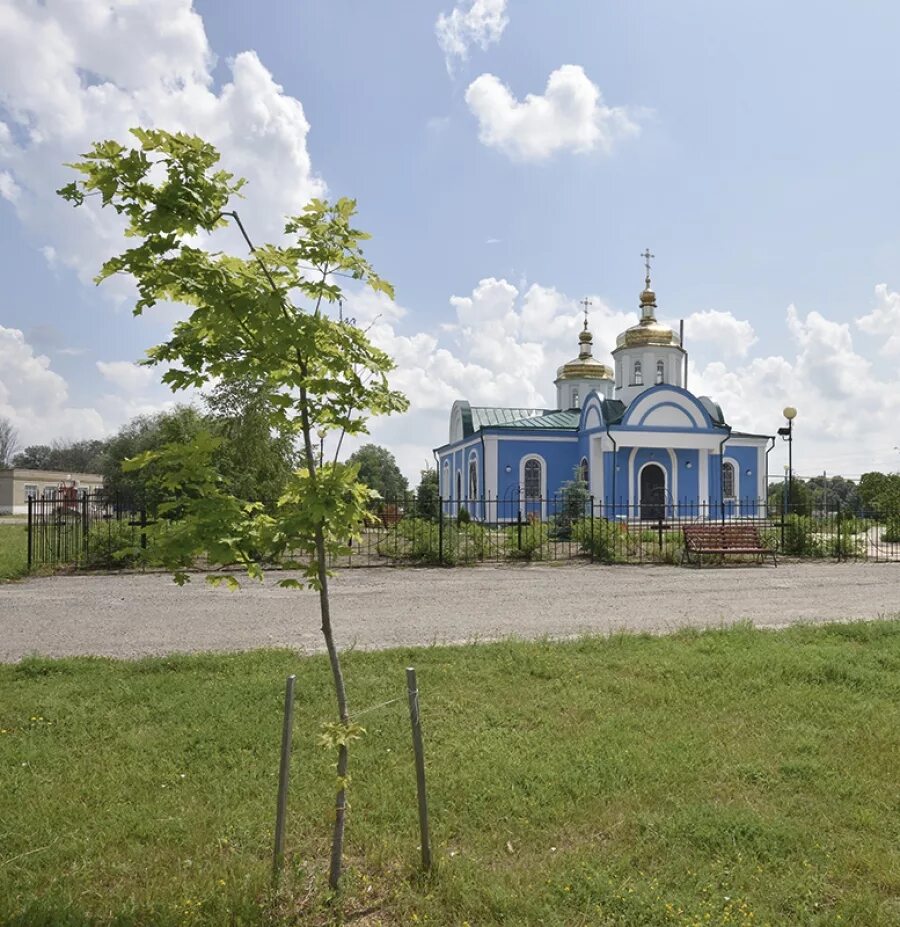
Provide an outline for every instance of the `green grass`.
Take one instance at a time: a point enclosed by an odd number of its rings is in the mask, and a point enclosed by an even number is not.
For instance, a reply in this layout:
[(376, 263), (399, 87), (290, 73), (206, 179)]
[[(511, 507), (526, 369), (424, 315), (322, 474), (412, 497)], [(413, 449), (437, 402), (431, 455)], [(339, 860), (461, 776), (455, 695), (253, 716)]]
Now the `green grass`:
[(7, 524), (0, 523), (0, 582), (19, 578), (27, 572), (27, 527), (23, 525)]
[[(346, 654), (346, 676), (358, 711), (396, 697), (399, 701), (359, 716), (369, 733), (353, 750), (345, 890), (329, 909), (323, 887), (333, 780), (332, 758), (316, 745), (319, 723), (332, 715), (327, 662), (282, 651), (122, 662), (100, 659), (28, 660), (0, 671), (0, 923), (18, 925), (325, 924), (345, 913), (347, 924), (512, 925), (732, 925), (897, 927), (900, 917), (900, 621), (766, 632), (745, 628), (658, 638), (627, 636), (560, 643), (517, 643)], [(284, 676), (299, 675), (285, 888), (277, 897), (268, 890)], [(437, 870), (428, 878), (418, 875), (416, 804), (403, 672), (412, 663), (419, 672)]]

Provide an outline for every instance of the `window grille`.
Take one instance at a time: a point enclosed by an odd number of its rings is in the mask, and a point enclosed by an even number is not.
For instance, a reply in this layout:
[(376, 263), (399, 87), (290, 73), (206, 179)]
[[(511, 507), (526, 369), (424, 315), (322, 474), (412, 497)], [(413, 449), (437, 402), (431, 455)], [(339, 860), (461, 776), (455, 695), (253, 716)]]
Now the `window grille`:
[(539, 499), (541, 494), (542, 474), (542, 469), (541, 464), (538, 460), (530, 459), (525, 463), (524, 470), (524, 493), (526, 499)]
[(735, 472), (734, 465), (729, 462), (725, 462), (722, 467), (723, 493), (726, 498), (735, 498)]

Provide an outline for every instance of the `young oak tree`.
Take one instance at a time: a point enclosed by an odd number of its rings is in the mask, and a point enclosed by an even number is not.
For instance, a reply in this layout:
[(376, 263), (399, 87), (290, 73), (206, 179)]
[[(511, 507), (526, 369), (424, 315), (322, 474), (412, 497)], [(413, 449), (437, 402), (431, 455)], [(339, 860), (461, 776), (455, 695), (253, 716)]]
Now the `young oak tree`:
[[(72, 167), (82, 176), (58, 192), (77, 207), (92, 195), (124, 217), (130, 248), (104, 262), (97, 283), (115, 274), (130, 274), (138, 288), (135, 316), (163, 301), (181, 302), (192, 309), (188, 318), (176, 324), (169, 340), (149, 350), (145, 363), (168, 365), (162, 379), (174, 390), (204, 386), (216, 381), (253, 383), (272, 432), (301, 439), (304, 466), (292, 473), (276, 506), (268, 510), (227, 493), (215, 469), (217, 439), (209, 435), (142, 455), (134, 465), (152, 464), (160, 484), (178, 498), (157, 508), (161, 517), (178, 512), (171, 531), (164, 532), (154, 553), (175, 569), (176, 582), (188, 581), (183, 568), (201, 551), (213, 564), (240, 563), (251, 578), (261, 578), (263, 562), (291, 563), (301, 569), (302, 580), (282, 579), (282, 586), (306, 585), (318, 591), (323, 634), (331, 666), (337, 705), (338, 722), (325, 726), (323, 742), (337, 747), (337, 787), (329, 883), (334, 890), (340, 881), (348, 776), (348, 744), (363, 731), (352, 723), (330, 609), (327, 564), (366, 523), (373, 492), (357, 481), (357, 468), (338, 462), (343, 435), (365, 433), (367, 417), (406, 410), (406, 398), (389, 387), (387, 375), (394, 365), (389, 357), (371, 344), (361, 329), (331, 318), (324, 310), (343, 296), (335, 275), (348, 276), (392, 297), (392, 287), (372, 270), (359, 245), (370, 236), (354, 227), (355, 201), (311, 201), (300, 214), (286, 219), (287, 244), (254, 247), (231, 203), (245, 182), (218, 168), (219, 152), (198, 136), (135, 128), (138, 145), (129, 149), (114, 141), (99, 142)], [(234, 224), (244, 237), (251, 253), (245, 257), (214, 250), (223, 227)], [(315, 452), (317, 435), (334, 435), (335, 457), (321, 461)]]

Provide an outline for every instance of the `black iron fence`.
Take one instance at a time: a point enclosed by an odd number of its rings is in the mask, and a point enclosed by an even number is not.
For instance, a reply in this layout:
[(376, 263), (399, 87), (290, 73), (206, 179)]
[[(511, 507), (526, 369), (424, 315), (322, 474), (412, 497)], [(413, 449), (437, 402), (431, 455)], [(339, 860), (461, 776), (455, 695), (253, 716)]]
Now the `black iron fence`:
[[(764, 500), (730, 500), (723, 504), (661, 501), (657, 503), (606, 505), (589, 496), (566, 493), (546, 498), (513, 497), (472, 500), (419, 499), (415, 494), (373, 505), (372, 519), (331, 564), (336, 567), (408, 565), (446, 565), (539, 561), (578, 561), (625, 564), (680, 563), (685, 561), (684, 527), (688, 525), (741, 525), (754, 527), (760, 543), (780, 557), (843, 560), (900, 561), (900, 510), (852, 513), (841, 510), (813, 513), (798, 510), (787, 513), (770, 509)], [(105, 569), (154, 566), (153, 541), (172, 524), (138, 501), (96, 492), (59, 499), (30, 499), (28, 513), (28, 561), (30, 567)]]
[(152, 522), (144, 505), (134, 499), (101, 492), (81, 492), (70, 491), (51, 497), (29, 498), (27, 510), (28, 537), (27, 556), (29, 569), (71, 567), (101, 569), (121, 568), (134, 565), (142, 559), (137, 552), (148, 548), (150, 541), (148, 532)]

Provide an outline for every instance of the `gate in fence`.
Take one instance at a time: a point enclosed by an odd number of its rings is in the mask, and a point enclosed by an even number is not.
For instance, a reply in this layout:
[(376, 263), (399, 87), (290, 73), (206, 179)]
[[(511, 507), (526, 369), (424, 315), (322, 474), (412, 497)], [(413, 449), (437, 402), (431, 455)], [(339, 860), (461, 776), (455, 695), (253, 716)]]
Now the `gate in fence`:
[[(771, 511), (765, 501), (748, 499), (706, 504), (678, 503), (666, 498), (639, 505), (604, 505), (589, 497), (578, 498), (566, 493), (551, 497), (514, 496), (496, 499), (417, 499), (416, 494), (378, 503), (373, 509), (372, 518), (343, 554), (333, 558), (333, 567), (396, 565), (454, 565), (527, 561), (581, 561), (628, 564), (681, 563), (684, 556), (683, 526), (691, 524), (741, 524), (754, 526), (762, 542), (780, 556), (843, 560), (900, 561), (900, 510), (850, 514), (840, 511), (812, 515)], [(28, 510), (28, 567), (119, 568), (152, 560), (153, 537), (165, 524), (155, 522), (152, 511), (131, 500), (96, 492), (65, 499), (30, 499)]]
[(72, 492), (51, 497), (29, 498), (27, 512), (28, 537), (27, 556), (29, 569), (41, 567), (59, 568), (68, 567), (101, 569), (120, 568), (134, 562), (136, 558), (128, 556), (128, 549), (146, 548), (148, 544), (147, 528), (149, 521), (146, 509), (131, 499), (100, 492)]

